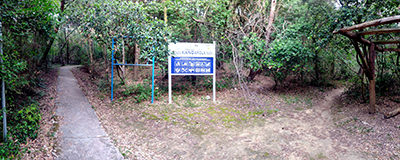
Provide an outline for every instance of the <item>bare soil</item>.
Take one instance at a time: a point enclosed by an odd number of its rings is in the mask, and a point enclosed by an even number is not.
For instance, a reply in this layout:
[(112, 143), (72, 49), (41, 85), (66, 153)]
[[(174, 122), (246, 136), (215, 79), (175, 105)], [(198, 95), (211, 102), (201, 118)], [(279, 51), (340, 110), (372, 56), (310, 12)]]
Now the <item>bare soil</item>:
[(56, 158), (57, 152), (58, 136), (57, 132), (58, 128), (58, 118), (55, 114), (55, 100), (57, 96), (57, 91), (56, 93), (57, 85), (58, 69), (51, 69), (47, 72), (40, 73), (40, 76), (42, 83), (41, 87), (36, 89), (38, 93), (43, 93), (43, 96), (39, 98), (38, 103), (39, 101), (40, 110), (42, 117), (40, 121), (40, 128), (38, 131), (38, 137), (35, 139), (28, 139), (26, 144), (23, 145), (22, 148), (26, 149), (21, 158), (24, 159), (52, 159)]
[(109, 93), (99, 92), (96, 80), (91, 78), (88, 73), (78, 69), (73, 71), (86, 95), (96, 111), (104, 128), (126, 159), (342, 159), (399, 159), (399, 133), (400, 129), (399, 116), (388, 120), (383, 120), (381, 115), (368, 115), (363, 104), (357, 104), (353, 102), (346, 104), (343, 96), (344, 88), (329, 88), (325, 89), (306, 86), (290, 86), (279, 91), (272, 91), (273, 81), (266, 77), (257, 77), (255, 82), (249, 86), (256, 99), (263, 101), (257, 105), (247, 99), (236, 88), (218, 91), (217, 96), (218, 101), (215, 105), (203, 94), (175, 94), (174, 99), (175, 104), (168, 104), (166, 95), (161, 96), (154, 104), (144, 102), (137, 104), (130, 98), (117, 98), (112, 104), (109, 99)]

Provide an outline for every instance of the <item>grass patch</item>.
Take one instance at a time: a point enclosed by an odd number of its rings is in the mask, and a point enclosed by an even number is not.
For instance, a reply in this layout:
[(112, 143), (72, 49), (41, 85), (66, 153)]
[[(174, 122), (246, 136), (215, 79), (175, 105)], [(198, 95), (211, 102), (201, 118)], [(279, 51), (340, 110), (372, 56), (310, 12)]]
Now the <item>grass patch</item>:
[(301, 102), (301, 99), (297, 96), (283, 95), (281, 96), (283, 97), (281, 97), (283, 101), (287, 104), (296, 104)]

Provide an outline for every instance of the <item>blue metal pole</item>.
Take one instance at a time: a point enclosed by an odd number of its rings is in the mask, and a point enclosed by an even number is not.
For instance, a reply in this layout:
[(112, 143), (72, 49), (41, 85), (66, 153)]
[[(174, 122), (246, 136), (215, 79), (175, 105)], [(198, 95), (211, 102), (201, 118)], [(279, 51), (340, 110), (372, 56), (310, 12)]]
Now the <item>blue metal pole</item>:
[(112, 39), (112, 50), (111, 65), (111, 101), (113, 101), (113, 83), (114, 85), (113, 79), (113, 75), (114, 71), (113, 70), (114, 66), (113, 68), (114, 64), (114, 36)]
[(153, 63), (152, 68), (152, 98), (151, 103), (155, 102), (154, 101), (154, 77), (155, 63), (155, 57), (153, 54), (153, 60), (152, 58)]

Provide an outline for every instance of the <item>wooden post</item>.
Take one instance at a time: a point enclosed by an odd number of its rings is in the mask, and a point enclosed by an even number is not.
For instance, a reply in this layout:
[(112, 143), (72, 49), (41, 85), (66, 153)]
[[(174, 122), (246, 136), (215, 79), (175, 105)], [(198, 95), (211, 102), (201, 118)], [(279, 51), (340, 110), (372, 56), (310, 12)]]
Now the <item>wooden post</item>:
[(373, 43), (372, 42), (369, 48), (369, 68), (370, 70), (369, 75), (370, 73), (369, 80), (369, 92), (370, 104), (369, 113), (372, 114), (376, 112), (376, 93), (375, 89), (376, 85), (375, 83), (376, 79), (375, 74), (375, 58), (376, 60), (375, 44)]
[(375, 79), (376, 81), (375, 75), (372, 80), (369, 80), (369, 96), (370, 102), (369, 106), (370, 104), (369, 112), (370, 114), (374, 114), (376, 111), (376, 106), (375, 108), (376, 103), (376, 99), (375, 84)]

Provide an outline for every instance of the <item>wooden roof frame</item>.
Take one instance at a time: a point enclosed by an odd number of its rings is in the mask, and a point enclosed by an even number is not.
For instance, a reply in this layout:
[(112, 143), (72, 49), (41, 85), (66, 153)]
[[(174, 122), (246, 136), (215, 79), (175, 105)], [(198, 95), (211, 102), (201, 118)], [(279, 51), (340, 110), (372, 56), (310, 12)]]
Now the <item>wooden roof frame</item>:
[[(369, 81), (369, 107), (370, 105), (369, 112), (372, 113), (376, 113), (375, 103), (376, 105), (375, 80), (376, 80), (375, 71), (376, 51), (385, 52), (398, 52), (400, 55), (400, 48), (386, 48), (377, 45), (395, 44), (399, 44), (397, 47), (400, 46), (400, 40), (374, 41), (370, 41), (362, 36), (369, 35), (385, 34), (394, 33), (400, 33), (400, 27), (395, 28), (375, 29), (365, 31), (355, 32), (355, 30), (362, 30), (366, 28), (385, 24), (389, 24), (396, 23), (400, 22), (400, 15), (396, 15), (398, 16), (393, 16), (379, 19), (355, 25), (350, 27), (346, 27), (333, 32), (333, 34), (341, 34), (351, 39), (356, 51), (357, 62), (363, 70)], [(400, 107), (396, 112), (392, 112), (388, 114), (385, 114), (385, 117), (390, 117), (400, 113)], [(360, 48), (359, 43), (365, 46), (361, 47)], [(394, 39), (398, 39), (397, 37)]]
[[(366, 45), (370, 46), (373, 44), (385, 45), (386, 44), (400, 44), (400, 40), (382, 41), (372, 42), (362, 37), (365, 35), (390, 34), (388, 33), (400, 33), (400, 28), (392, 28), (376, 29), (358, 32), (358, 33), (354, 32), (354, 30), (359, 30), (380, 25), (387, 24), (397, 23), (400, 22), (400, 15), (396, 15), (396, 16), (387, 17), (379, 19), (366, 22), (349, 27), (346, 27), (333, 32), (333, 34), (341, 34), (351, 39)], [(394, 51), (398, 52), (400, 49), (396, 48), (397, 49), (391, 48), (383, 48), (379, 46), (376, 46), (376, 50), (383, 52), (390, 51)]]

